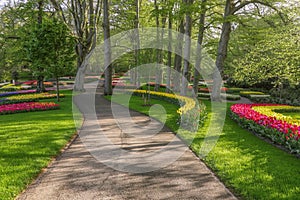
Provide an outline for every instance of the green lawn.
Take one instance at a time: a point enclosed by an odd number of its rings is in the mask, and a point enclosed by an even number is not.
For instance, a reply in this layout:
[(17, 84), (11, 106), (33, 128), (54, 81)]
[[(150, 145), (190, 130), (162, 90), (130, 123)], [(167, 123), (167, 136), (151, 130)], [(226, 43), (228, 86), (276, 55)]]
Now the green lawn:
[[(230, 118), (228, 112), (222, 134), (219, 139), (217, 144), (214, 148), (204, 160), (204, 161), (229, 188), (239, 197), (243, 199), (300, 199), (300, 160), (293, 156), (277, 148), (258, 138), (248, 131), (241, 128)], [(204, 125), (199, 131), (192, 143), (191, 148), (197, 153), (200, 148), (206, 133), (209, 123), (209, 118), (211, 115), (211, 105), (209, 101), (204, 101), (207, 107), (209, 116)], [(175, 113), (177, 107), (166, 102), (156, 100), (152, 100), (152, 103), (158, 103), (164, 106), (168, 113), (168, 118), (166, 125), (176, 131), (176, 121), (178, 117)], [(143, 102), (140, 97), (132, 97), (130, 107), (131, 108), (147, 114), (149, 107), (141, 106)], [(231, 104), (227, 103), (228, 109)], [(120, 97), (119, 102), (121, 103)]]
[[(13, 199), (39, 174), (42, 168), (47, 166), (52, 157), (58, 154), (59, 152), (75, 133), (74, 123), (72, 113), (72, 91), (61, 91), (66, 95), (59, 104), (61, 105), (59, 110), (55, 110), (14, 114), (6, 115), (0, 115), (0, 122), (1, 126), (0, 133), (0, 199)], [(51, 99), (46, 101), (56, 101)]]

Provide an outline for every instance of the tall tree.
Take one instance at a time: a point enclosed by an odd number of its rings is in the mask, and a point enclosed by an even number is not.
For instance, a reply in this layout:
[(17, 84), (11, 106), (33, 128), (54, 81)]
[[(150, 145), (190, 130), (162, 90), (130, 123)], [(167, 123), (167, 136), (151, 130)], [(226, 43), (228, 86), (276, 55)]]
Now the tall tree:
[(198, 92), (198, 85), (200, 78), (200, 69), (202, 57), (202, 48), (204, 36), (205, 28), (205, 20), (207, 9), (207, 5), (206, 7), (207, 0), (202, 0), (201, 5), (201, 12), (199, 20), (199, 27), (197, 41), (197, 50), (196, 55), (198, 55), (196, 58), (194, 70), (193, 87), (194, 92), (197, 96)]
[(176, 92), (180, 91), (180, 77), (182, 65), (182, 52), (184, 35), (184, 21), (185, 20), (181, 19), (179, 25), (179, 32), (180, 32), (177, 37), (177, 43), (175, 48), (176, 53), (174, 59), (174, 67), (177, 72), (175, 73), (174, 80), (174, 89)]
[[(134, 55), (135, 63), (135, 67), (137, 67), (139, 66), (140, 48), (140, 42), (139, 31), (140, 25), (139, 21), (140, 15), (140, 0), (135, 0), (135, 12), (134, 27), (135, 43), (134, 41), (135, 48), (134, 52), (135, 56)], [(138, 68), (135, 68), (136, 79), (137, 87), (141, 86), (140, 85), (140, 81), (139, 72)]]
[[(162, 81), (162, 72), (161, 65), (163, 62), (163, 54), (161, 49), (163, 48), (163, 40), (164, 30), (166, 22), (166, 17), (162, 11), (162, 10), (159, 9), (159, 5), (157, 1), (158, 0), (154, 0), (155, 12), (155, 18), (157, 31), (156, 32), (156, 42), (157, 46), (156, 51), (156, 73), (155, 78), (156, 76), (155, 83), (155, 91), (158, 91), (161, 83)], [(161, 17), (161, 28), (160, 25), (160, 15)], [(163, 1), (160, 3), (164, 3)]]
[[(98, 27), (100, 20), (101, 12), (102, 0), (70, 0), (67, 4), (63, 1), (57, 0), (50, 0), (54, 7), (57, 12), (61, 18), (68, 26), (70, 30), (72, 30), (77, 40), (76, 50), (77, 58), (77, 77), (76, 84), (73, 89), (79, 91), (84, 91), (84, 74), (86, 69), (87, 63), (85, 60), (89, 53), (95, 48), (97, 39), (97, 33)], [(68, 19), (71, 18), (71, 20)]]
[(103, 21), (104, 41), (104, 54), (105, 52), (104, 59), (105, 59), (104, 64), (106, 68), (105, 69), (104, 76), (105, 74), (104, 89), (104, 95), (111, 95), (112, 93), (112, 73), (111, 54), (111, 48), (110, 33), (109, 14), (109, 4), (108, 0), (104, 0), (103, 3)]
[(166, 83), (167, 87), (166, 91), (169, 92), (170, 92), (171, 84), (171, 77), (172, 59), (172, 47), (173, 39), (172, 35), (173, 21), (172, 13), (173, 9), (173, 3), (170, 3), (168, 7), (168, 45), (167, 62), (167, 67), (168, 65), (167, 72), (167, 79)]
[(187, 93), (188, 86), (189, 80), (189, 75), (190, 65), (189, 65), (191, 42), (192, 21), (192, 19), (191, 15), (192, 15), (191, 11), (191, 7), (193, 3), (193, 0), (184, 0), (184, 2), (186, 6), (186, 20), (185, 37), (184, 56), (184, 64), (182, 80), (182, 84), (181, 91), (180, 90), (181, 95), (186, 95)]
[(277, 11), (284, 21), (284, 17), (278, 9), (274, 6), (272, 5), (276, 2), (274, 1), (270, 2), (257, 0), (242, 1), (226, 0), (224, 13), (223, 18), (223, 22), (220, 39), (219, 41), (216, 62), (216, 67), (213, 76), (214, 84), (213, 82), (212, 99), (214, 101), (221, 101), (221, 97), (220, 92), (222, 81), (222, 75), (223, 73), (225, 60), (227, 56), (228, 46), (229, 41), (230, 37), (232, 21), (235, 15), (236, 16), (240, 10), (251, 4), (260, 4), (268, 7)]
[[(38, 69), (39, 70), (39, 74), (37, 80), (37, 86), (36, 91), (40, 93), (40, 92), (44, 92), (45, 91), (44, 80), (44, 76), (43, 72), (44, 70), (42, 66), (39, 66)], [(44, 10), (43, 6), (44, 2), (43, 0), (38, 0), (38, 14), (37, 18), (38, 28), (41, 28), (43, 21), (43, 12), (44, 14), (43, 8)]]
[(66, 26), (61, 22), (54, 18), (44, 17), (41, 24), (33, 24), (30, 30), (30, 34), (26, 34), (22, 39), (22, 43), (24, 44), (25, 53), (30, 64), (31, 69), (38, 77), (42, 77), (46, 76), (55, 78), (57, 87), (57, 99), (59, 102), (59, 87), (58, 80), (60, 76), (67, 75), (72, 75), (72, 68), (74, 68), (74, 44), (75, 44), (74, 40), (70, 35), (70, 33)]

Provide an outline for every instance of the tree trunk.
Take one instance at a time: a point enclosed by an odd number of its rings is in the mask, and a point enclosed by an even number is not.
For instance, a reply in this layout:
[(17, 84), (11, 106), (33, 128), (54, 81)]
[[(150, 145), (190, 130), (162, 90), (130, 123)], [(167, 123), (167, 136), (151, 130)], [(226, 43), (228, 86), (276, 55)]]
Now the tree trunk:
[(60, 101), (60, 97), (59, 84), (59, 77), (56, 77), (56, 89), (57, 101), (59, 102)]
[(230, 37), (231, 27), (231, 23), (228, 19), (228, 17), (230, 17), (233, 6), (233, 0), (226, 0), (226, 3), (224, 15), (224, 22), (223, 22), (221, 35), (219, 43), (218, 48), (216, 63), (216, 67), (213, 75), (213, 79), (212, 100), (215, 101), (221, 101), (221, 95), (222, 75), (225, 61), (227, 54), (227, 50)]
[(46, 91), (44, 84), (44, 76), (40, 75), (41, 76), (38, 76), (37, 82), (37, 86), (36, 91), (37, 93), (41, 93)]
[(201, 13), (199, 21), (199, 29), (197, 43), (197, 50), (196, 55), (198, 55), (196, 58), (194, 73), (193, 85), (193, 89), (196, 96), (198, 95), (198, 85), (200, 78), (200, 69), (202, 57), (202, 45), (204, 36), (205, 26), (205, 19), (207, 8), (206, 9), (206, 4), (207, 0), (202, 0), (201, 9)]
[(180, 22), (179, 29), (180, 35), (179, 33), (177, 39), (176, 52), (174, 60), (174, 67), (177, 72), (174, 77), (174, 91), (176, 92), (180, 91), (180, 78), (182, 63), (182, 51), (183, 41), (184, 27), (184, 23), (182, 19)]
[(161, 58), (162, 51), (160, 49), (161, 45), (160, 36), (161, 34), (159, 26), (159, 13), (158, 9), (157, 0), (154, 0), (155, 9), (156, 13), (156, 30), (157, 28), (156, 35), (156, 65), (155, 69), (156, 67), (155, 73), (156, 71), (155, 80), (155, 86), (154, 90), (156, 91), (160, 91), (159, 90), (161, 82), (161, 75), (162, 73), (160, 64), (162, 59)]
[(168, 24), (168, 49), (167, 60), (168, 58), (167, 64), (168, 68), (167, 69), (167, 81), (166, 86), (167, 84), (166, 92), (170, 92), (171, 90), (171, 76), (172, 60), (172, 28), (172, 8), (171, 6), (168, 16), (169, 19)]
[[(39, 68), (40, 74), (37, 79), (37, 85), (36, 92), (39, 93), (45, 92), (44, 81), (43, 70), (44, 70), (43, 68)], [(39, 0), (38, 3), (38, 16), (37, 18), (38, 26), (41, 27), (43, 22), (42, 23), (43, 11), (43, 0)]]
[[(180, 90), (181, 95), (186, 96), (188, 87), (189, 79), (189, 71), (190, 67), (189, 63), (190, 55), (191, 42), (191, 38), (192, 22), (191, 13), (192, 12), (188, 11), (186, 13), (186, 21), (185, 38), (184, 57), (184, 66), (182, 79), (182, 83), (181, 92)], [(187, 7), (190, 7), (192, 5), (193, 1), (194, 0), (185, 0), (185, 3)]]
[(135, 78), (137, 87), (140, 87), (140, 81), (139, 72), (138, 68), (139, 64), (140, 41), (139, 34), (139, 17), (140, 7), (139, 0), (135, 0), (135, 9), (136, 13), (135, 18), (135, 26), (134, 24), (135, 32), (135, 62), (136, 68), (135, 73), (136, 77)]
[(109, 15), (109, 7), (108, 0), (104, 0), (103, 3), (103, 15), (104, 13), (103, 20), (104, 40), (104, 45), (105, 45), (104, 49), (105, 57), (104, 56), (105, 62), (105, 72), (104, 91), (104, 95), (112, 95), (112, 74), (111, 55), (111, 47), (110, 34)]
[(84, 92), (85, 91), (84, 86), (84, 78), (86, 69), (86, 65), (85, 58), (86, 56), (83, 49), (83, 45), (79, 43), (76, 45), (77, 63), (77, 73), (74, 88), (75, 92), (76, 91)]

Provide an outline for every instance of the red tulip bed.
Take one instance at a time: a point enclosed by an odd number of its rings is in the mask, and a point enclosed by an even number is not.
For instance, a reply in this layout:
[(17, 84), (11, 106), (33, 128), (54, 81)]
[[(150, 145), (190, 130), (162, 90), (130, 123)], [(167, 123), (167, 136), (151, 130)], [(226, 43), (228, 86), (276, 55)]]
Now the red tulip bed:
[(275, 104), (236, 104), (231, 106), (231, 117), (236, 121), (244, 128), (246, 128), (255, 133), (268, 138), (274, 142), (283, 146), (290, 150), (293, 153), (300, 154), (300, 120), (292, 119), (291, 117), (282, 115), (282, 114), (275, 112), (278, 110), (284, 110), (286, 111), (291, 110), (299, 112), (300, 108), (291, 106)]
[(23, 112), (40, 111), (51, 110), (58, 109), (59, 107), (59, 105), (52, 102), (25, 102), (23, 103), (0, 105), (0, 115), (6, 114), (10, 114)]
[[(37, 102), (41, 99), (44, 99), (55, 98), (57, 94), (41, 93), (34, 93), (37, 91), (33, 90), (21, 90), (19, 91), (0, 93), (0, 115), (17, 113), (24, 112), (41, 111), (57, 109), (59, 108), (59, 105), (54, 103), (55, 102)], [(61, 93), (60, 97), (65, 97)]]

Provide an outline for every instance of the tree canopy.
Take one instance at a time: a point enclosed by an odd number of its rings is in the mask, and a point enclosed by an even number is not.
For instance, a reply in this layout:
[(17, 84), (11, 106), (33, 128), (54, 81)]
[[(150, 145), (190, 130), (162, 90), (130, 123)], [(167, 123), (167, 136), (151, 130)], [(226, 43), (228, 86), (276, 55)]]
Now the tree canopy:
[[(45, 76), (55, 76), (57, 70), (54, 66), (67, 66), (71, 63), (77, 62), (73, 70), (85, 74), (84, 60), (96, 45), (107, 39), (107, 32), (111, 35), (135, 28), (153, 27), (168, 28), (190, 35), (192, 39), (197, 39), (200, 44), (197, 51), (201, 55), (201, 49), (205, 48), (215, 62), (217, 69), (222, 73), (220, 77), (214, 76), (213, 96), (218, 100), (220, 93), (220, 80), (230, 78), (230, 82), (242, 86), (254, 86), (277, 87), (283, 84), (291, 87), (299, 85), (299, 5), (296, 1), (278, 0), (261, 1), (257, 0), (192, 1), (184, 0), (161, 0), (151, 1), (131, 0), (127, 1), (121, 0), (104, 1), (76, 0), (65, 1), (55, 0), (23, 0), (8, 3), (0, 9), (0, 23), (1, 27), (0, 38), (0, 65), (1, 79), (8, 79), (11, 73), (28, 63), (33, 73)], [(170, 52), (150, 49), (130, 51), (112, 63), (112, 72), (123, 72), (138, 65), (154, 62), (170, 66), (186, 77), (191, 83), (194, 77), (193, 88), (196, 92), (201, 74), (195, 73), (195, 66), (191, 66), (183, 59), (184, 53), (188, 52), (187, 38), (173, 38), (169, 35), (169, 41), (176, 43), (177, 52), (182, 52), (181, 56)], [(173, 81), (178, 79), (167, 73), (167, 86), (175, 85), (175, 89), (182, 88), (183, 95), (188, 84), (183, 81)], [(62, 55), (67, 52), (71, 55), (71, 50), (73, 53), (70, 59), (58, 59), (56, 65), (50, 62), (54, 55)], [(132, 31), (133, 44), (129, 49), (139, 46), (139, 40), (133, 40), (139, 37), (139, 33)], [(158, 44), (171, 47), (170, 43), (160, 42), (164, 33), (156, 32)], [(138, 72), (133, 71), (131, 75), (133, 84), (139, 84)], [(157, 85), (161, 84), (163, 74), (157, 68), (156, 79)], [(201, 59), (197, 59), (197, 67), (202, 68)], [(76, 43), (71, 45), (61, 45), (71, 40)], [(25, 56), (14, 56), (25, 50)], [(82, 85), (77, 85), (78, 90), (84, 89)], [(48, 46), (44, 44), (41, 38), (48, 42)], [(54, 40), (57, 45), (51, 46)], [(70, 39), (63, 40), (62, 36)], [(66, 35), (57, 34), (57, 31)], [(109, 14), (104, 16), (104, 11)], [(83, 79), (77, 81), (82, 83)], [(104, 3), (109, 3), (106, 7)], [(76, 53), (76, 58), (72, 57)]]

